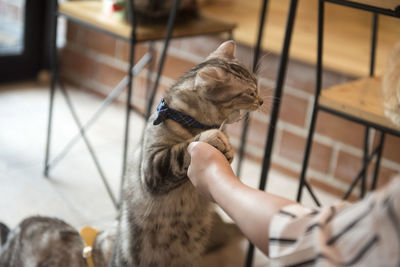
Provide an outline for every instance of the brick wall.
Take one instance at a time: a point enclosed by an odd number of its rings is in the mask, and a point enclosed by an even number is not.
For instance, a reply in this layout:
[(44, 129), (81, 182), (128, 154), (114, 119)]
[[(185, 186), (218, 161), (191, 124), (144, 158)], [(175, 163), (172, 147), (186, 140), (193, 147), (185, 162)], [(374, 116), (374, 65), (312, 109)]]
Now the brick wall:
[[(67, 44), (61, 55), (62, 74), (67, 81), (81, 88), (105, 95), (123, 78), (128, 67), (127, 60), (130, 48), (126, 42), (96, 32), (70, 22), (67, 33)], [(332, 193), (342, 194), (358, 171), (361, 164), (364, 127), (357, 124), (324, 112), (319, 112), (308, 174), (310, 183)], [(290, 61), (283, 95), (279, 121), (276, 132), (272, 167), (288, 175), (297, 179), (300, 171), (312, 108), (315, 76), (314, 66), (295, 61)], [(203, 59), (224, 40), (218, 36), (207, 36), (173, 40), (169, 50), (156, 102), (164, 91), (183, 73)], [(261, 162), (269, 118), (269, 106), (265, 105), (262, 110), (251, 115), (246, 154), (249, 158)], [(379, 186), (387, 182), (394, 173), (400, 171), (400, 138), (388, 135), (386, 139), (380, 173)], [(261, 60), (259, 75), (261, 94), (271, 104), (279, 59), (277, 55), (267, 53)], [(147, 92), (146, 81), (149, 70), (145, 69), (135, 78), (133, 98), (135, 110), (144, 111)], [(337, 73), (324, 71), (323, 88), (351, 80), (352, 77)], [(250, 67), (253, 53), (251, 48), (239, 44), (236, 55)], [(238, 148), (241, 129), (241, 123), (226, 127), (234, 147)], [(137, 44), (136, 49), (136, 61), (147, 52), (147, 44)], [(158, 41), (155, 45), (158, 56), (163, 44)], [(123, 94), (120, 99), (125, 99)], [(377, 139), (378, 134), (373, 138)]]

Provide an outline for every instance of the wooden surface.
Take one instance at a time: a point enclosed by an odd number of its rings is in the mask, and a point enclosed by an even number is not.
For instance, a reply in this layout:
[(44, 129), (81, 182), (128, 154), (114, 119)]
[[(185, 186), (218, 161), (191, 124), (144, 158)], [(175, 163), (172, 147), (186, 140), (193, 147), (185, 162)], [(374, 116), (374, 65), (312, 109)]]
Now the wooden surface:
[[(324, 67), (340, 72), (358, 76), (368, 76), (369, 64), (370, 32), (372, 17), (371, 13), (343, 6), (327, 3), (325, 9)], [(241, 43), (253, 46), (256, 41), (261, 0), (215, 0), (204, 3), (202, 7), (205, 13), (214, 15), (237, 23), (238, 27), (234, 32), (235, 39)], [(318, 0), (306, 0), (298, 2), (298, 8), (290, 53), (292, 58), (309, 63), (315, 64), (316, 56), (317, 9)], [(268, 11), (262, 45), (263, 49), (280, 54), (285, 30), (287, 11), (289, 6), (289, 0), (269, 0)], [(400, 40), (400, 20), (392, 17), (380, 16), (377, 52), (377, 74), (381, 73), (386, 62), (387, 55), (396, 41)]]
[(355, 81), (332, 87), (322, 91), (319, 100), (320, 105), (366, 120), (388, 128), (400, 130), (400, 129), (395, 126), (384, 116), (384, 112), (382, 100), (381, 79), (379, 78), (366, 78)]
[[(120, 21), (111, 16), (102, 13), (102, 3), (99, 1), (67, 1), (59, 5), (59, 11), (60, 13), (102, 29), (108, 31), (125, 38), (129, 38), (131, 33), (131, 26), (127, 23), (123, 21)], [(200, 16), (200, 17), (187, 22), (188, 23), (176, 25), (173, 32), (173, 37), (179, 37), (199, 35), (207, 34), (211, 34), (230, 31), (234, 29), (235, 25), (234, 23), (228, 22), (209, 16)], [(155, 40), (164, 38), (166, 25), (162, 25), (158, 26), (137, 26), (137, 41)]]
[(350, 2), (354, 2), (372, 6), (382, 8), (384, 9), (395, 10), (397, 6), (400, 6), (400, 0), (349, 0)]

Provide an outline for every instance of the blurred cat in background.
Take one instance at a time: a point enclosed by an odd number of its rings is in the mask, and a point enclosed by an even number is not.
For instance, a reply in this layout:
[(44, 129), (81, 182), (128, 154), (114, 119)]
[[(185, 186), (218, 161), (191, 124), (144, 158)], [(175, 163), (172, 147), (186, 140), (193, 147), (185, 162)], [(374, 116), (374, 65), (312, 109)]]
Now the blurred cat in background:
[(386, 117), (390, 119), (393, 124), (400, 128), (400, 42), (398, 42), (389, 56), (388, 62), (383, 77), (383, 82), (382, 87), (383, 93), (383, 97), (384, 113)]
[[(5, 224), (0, 223), (0, 267), (31, 267), (35, 266), (46, 267), (87, 267), (88, 263), (83, 255), (85, 244), (79, 232), (71, 226), (59, 219), (49, 217), (33, 216), (25, 219), (11, 231)], [(90, 256), (95, 267), (107, 267), (111, 257), (113, 243), (116, 235), (114, 229), (110, 229), (98, 233), (91, 248), (91, 252)]]

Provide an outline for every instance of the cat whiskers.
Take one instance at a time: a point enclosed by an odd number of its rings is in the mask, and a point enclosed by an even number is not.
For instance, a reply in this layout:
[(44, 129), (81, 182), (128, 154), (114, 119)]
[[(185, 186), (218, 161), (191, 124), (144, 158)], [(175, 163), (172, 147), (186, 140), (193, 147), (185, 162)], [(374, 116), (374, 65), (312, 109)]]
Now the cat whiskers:
[(227, 121), (227, 119), (225, 119), (221, 124), (219, 130), (222, 131), (223, 130), (225, 125)]
[[(254, 72), (257, 76), (265, 70), (272, 62), (267, 60), (264, 62), (264, 60), (269, 56), (273, 54), (270, 52), (266, 52), (265, 54), (260, 57), (258, 61), (256, 66), (255, 67)], [(266, 64), (262, 64), (264, 63), (268, 63)], [(261, 67), (263, 68), (260, 68)]]

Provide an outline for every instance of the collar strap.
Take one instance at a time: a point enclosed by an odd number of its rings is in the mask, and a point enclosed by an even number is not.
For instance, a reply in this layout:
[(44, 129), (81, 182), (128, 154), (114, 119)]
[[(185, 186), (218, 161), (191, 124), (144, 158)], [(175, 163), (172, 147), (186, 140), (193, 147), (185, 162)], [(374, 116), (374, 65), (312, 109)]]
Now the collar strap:
[(171, 119), (179, 123), (183, 126), (192, 128), (205, 129), (205, 130), (219, 128), (220, 126), (221, 125), (216, 125), (208, 126), (210, 125), (205, 125), (199, 122), (192, 117), (188, 115), (176, 110), (169, 107), (168, 106), (164, 99), (162, 98), (156, 110), (157, 110), (157, 116), (155, 120), (153, 121), (153, 125), (157, 125), (164, 121), (168, 119)]
[(94, 228), (88, 226), (84, 226), (80, 231), (80, 234), (85, 244), (85, 246), (83, 250), (83, 254), (82, 254), (85, 259), (87, 263), (88, 267), (94, 267), (94, 263), (93, 258), (92, 251), (95, 240), (99, 232)]

